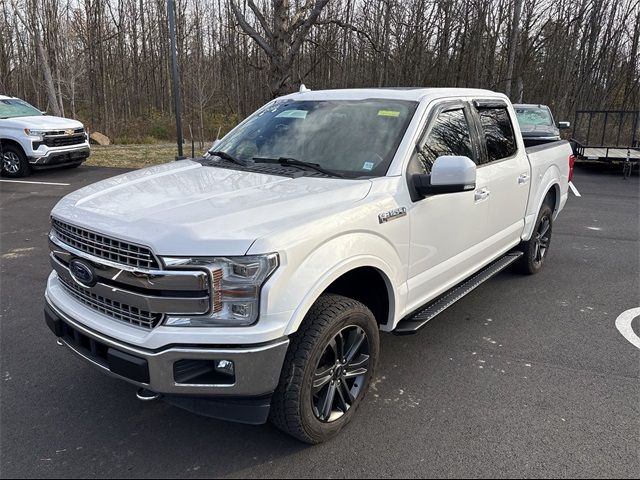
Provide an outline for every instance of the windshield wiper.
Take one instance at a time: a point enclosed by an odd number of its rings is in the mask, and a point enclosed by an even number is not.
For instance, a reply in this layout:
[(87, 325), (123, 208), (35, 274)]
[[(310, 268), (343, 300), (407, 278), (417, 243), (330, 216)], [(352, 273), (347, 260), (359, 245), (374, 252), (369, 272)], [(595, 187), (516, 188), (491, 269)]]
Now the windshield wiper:
[(298, 159), (287, 157), (272, 158), (258, 157), (254, 157), (253, 160), (257, 163), (264, 163), (277, 164), (285, 166), (292, 166), (310, 169), (317, 171), (331, 177), (344, 178), (345, 176), (334, 171), (323, 168), (319, 164), (297, 160)]
[(231, 162), (241, 166), (246, 167), (250, 165), (250, 162), (247, 162), (237, 158), (232, 155), (227, 153), (223, 151), (215, 151), (211, 152), (210, 150), (209, 154)]

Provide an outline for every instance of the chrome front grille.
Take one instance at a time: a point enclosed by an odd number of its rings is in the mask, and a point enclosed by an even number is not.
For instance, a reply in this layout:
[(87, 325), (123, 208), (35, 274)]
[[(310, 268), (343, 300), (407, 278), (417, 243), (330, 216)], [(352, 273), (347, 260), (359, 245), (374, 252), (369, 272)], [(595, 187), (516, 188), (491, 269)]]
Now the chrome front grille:
[(150, 250), (146, 247), (136, 245), (119, 240), (62, 222), (56, 219), (52, 219), (52, 224), (53, 230), (57, 238), (64, 243), (82, 252), (120, 264), (126, 265), (137, 268), (150, 269), (159, 269), (158, 262)]
[(129, 324), (147, 329), (151, 329), (157, 326), (163, 320), (163, 314), (149, 312), (94, 294), (88, 289), (84, 288), (77, 284), (60, 277), (59, 278), (60, 283), (68, 293), (81, 302), (89, 307), (115, 319)]

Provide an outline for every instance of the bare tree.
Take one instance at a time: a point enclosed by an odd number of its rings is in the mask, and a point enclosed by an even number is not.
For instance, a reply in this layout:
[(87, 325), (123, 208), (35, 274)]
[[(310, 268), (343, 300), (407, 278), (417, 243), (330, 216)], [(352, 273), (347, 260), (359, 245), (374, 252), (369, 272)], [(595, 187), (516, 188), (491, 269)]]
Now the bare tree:
[(514, 11), (512, 19), (509, 46), (509, 53), (507, 65), (505, 92), (506, 96), (511, 96), (511, 92), (512, 88), (515, 62), (520, 29), (520, 20), (522, 8), (522, 0), (514, 0)]
[(62, 110), (59, 104), (48, 55), (44, 47), (41, 35), (41, 26), (40, 13), (36, 2), (32, 5), (29, 19), (34, 23), (28, 22), (14, 0), (10, 0), (15, 11), (17, 17), (30, 34), (35, 45), (39, 60), (42, 68), (48, 101), (49, 108), (54, 115), (58, 116), (62, 116)]
[[(567, 116), (578, 108), (640, 109), (640, 0), (176, 0), (177, 45), (185, 114), (198, 141), (209, 142), (219, 129), (225, 131), (268, 99), (291, 91), (302, 81), (313, 89), (386, 86), (443, 86), (476, 87), (508, 91), (514, 100), (551, 104), (557, 116)], [(54, 113), (65, 111), (91, 127), (124, 142), (172, 139), (173, 131), (166, 0), (0, 0), (0, 93), (19, 96)]]
[(272, 23), (268, 22), (264, 12), (257, 7), (253, 0), (247, 0), (247, 4), (257, 19), (263, 32), (263, 36), (249, 23), (245, 15), (240, 9), (235, 0), (229, 0), (234, 14), (241, 28), (256, 42), (269, 58), (270, 66), (270, 88), (272, 96), (276, 97), (289, 92), (292, 87), (292, 68), (300, 52), (301, 47), (329, 0), (309, 0), (302, 6), (293, 12), (291, 8), (289, 0), (272, 0)]

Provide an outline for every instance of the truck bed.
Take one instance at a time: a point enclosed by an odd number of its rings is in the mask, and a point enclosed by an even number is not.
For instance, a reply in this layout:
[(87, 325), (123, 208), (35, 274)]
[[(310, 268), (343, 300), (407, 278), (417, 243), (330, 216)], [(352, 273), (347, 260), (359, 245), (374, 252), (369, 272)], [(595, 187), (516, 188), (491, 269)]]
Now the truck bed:
[[(525, 238), (528, 238), (528, 231), (535, 219), (543, 200), (543, 196), (548, 190), (554, 173), (565, 179), (569, 179), (569, 158), (573, 153), (570, 143), (564, 140), (538, 145), (526, 148), (526, 152), (531, 166), (531, 177), (530, 193), (525, 220), (526, 224), (525, 231)], [(568, 195), (568, 181), (560, 182), (561, 188), (556, 193), (556, 214), (563, 207)]]

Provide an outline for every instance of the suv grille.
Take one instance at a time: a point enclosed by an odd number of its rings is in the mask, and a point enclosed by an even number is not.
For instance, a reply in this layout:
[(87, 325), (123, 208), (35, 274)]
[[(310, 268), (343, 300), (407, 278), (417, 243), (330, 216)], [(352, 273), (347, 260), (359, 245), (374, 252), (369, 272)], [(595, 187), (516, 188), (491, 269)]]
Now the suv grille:
[(132, 244), (118, 240), (64, 223), (56, 219), (52, 219), (52, 226), (55, 234), (58, 239), (68, 245), (76, 249), (94, 256), (114, 262), (138, 268), (151, 269), (158, 269), (159, 265), (156, 259), (148, 248)]
[(43, 144), (49, 147), (59, 147), (77, 145), (84, 143), (86, 140), (84, 133), (79, 135), (68, 136), (60, 137), (47, 137), (45, 136), (42, 142), (38, 142), (39, 144)]
[(163, 318), (163, 314), (149, 312), (97, 295), (86, 289), (74, 283), (67, 281), (61, 277), (58, 277), (60, 283), (65, 289), (70, 294), (81, 302), (89, 307), (113, 318), (124, 322), (133, 325), (147, 329), (152, 329), (158, 325)]

